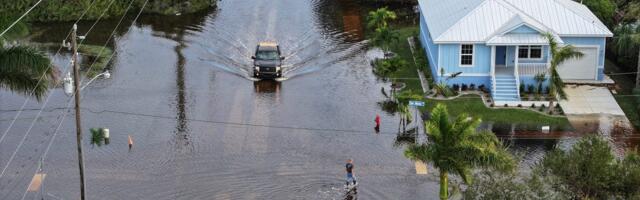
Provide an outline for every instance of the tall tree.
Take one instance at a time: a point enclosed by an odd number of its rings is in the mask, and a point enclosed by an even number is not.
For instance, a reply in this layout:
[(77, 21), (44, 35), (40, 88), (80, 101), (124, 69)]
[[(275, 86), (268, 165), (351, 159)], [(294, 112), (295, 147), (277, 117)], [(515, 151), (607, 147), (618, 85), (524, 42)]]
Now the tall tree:
[(640, 26), (629, 24), (621, 25), (615, 28), (614, 32), (616, 36), (613, 40), (613, 45), (615, 45), (615, 50), (618, 55), (623, 55), (627, 52), (631, 52), (638, 51), (638, 59), (636, 79), (636, 88), (640, 88), (640, 50), (636, 49), (640, 46)]
[(575, 47), (571, 45), (560, 47), (556, 41), (554, 36), (550, 33), (545, 33), (544, 35), (548, 41), (551, 53), (550, 80), (549, 91), (550, 99), (549, 106), (550, 112), (553, 112), (553, 106), (556, 93), (560, 99), (568, 99), (564, 90), (564, 83), (557, 70), (558, 66), (564, 62), (570, 59), (577, 58), (582, 58), (583, 54), (575, 49)]
[(400, 37), (399, 36), (397, 32), (388, 27), (379, 27), (381, 28), (376, 28), (374, 34), (373, 32), (372, 42), (374, 45), (379, 46), (383, 49), (385, 55), (383, 56), (386, 58), (389, 51), (390, 47), (393, 42), (398, 42)]
[(395, 13), (396, 12), (390, 11), (388, 8), (384, 7), (378, 9), (374, 11), (369, 12), (368, 16), (368, 20), (367, 27), (374, 30), (380, 28), (384, 27), (388, 27), (388, 21), (391, 20), (395, 20), (397, 17)]
[(615, 25), (614, 23), (613, 16), (615, 15), (616, 9), (616, 4), (611, 0), (580, 0), (580, 2), (586, 6), (603, 22), (609, 27), (613, 27)]
[(428, 143), (416, 144), (409, 145), (405, 150), (404, 154), (409, 159), (432, 163), (435, 168), (439, 169), (440, 173), (440, 199), (448, 199), (448, 175), (451, 173), (459, 176), (468, 184), (472, 182), (472, 169), (478, 167), (488, 167), (498, 169), (502, 171), (509, 171), (513, 169), (515, 163), (507, 151), (503, 148), (501, 143), (493, 133), (486, 131), (478, 132), (476, 131), (481, 121), (480, 119), (469, 118), (467, 114), (462, 114), (451, 120), (448, 112), (446, 106), (438, 104), (433, 110), (431, 119), (426, 124)]

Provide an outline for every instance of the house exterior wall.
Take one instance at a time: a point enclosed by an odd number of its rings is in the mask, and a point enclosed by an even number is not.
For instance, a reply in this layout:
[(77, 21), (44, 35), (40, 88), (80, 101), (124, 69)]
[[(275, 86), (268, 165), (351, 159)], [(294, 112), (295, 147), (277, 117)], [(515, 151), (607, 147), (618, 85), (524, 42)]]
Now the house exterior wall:
[(598, 80), (603, 80), (604, 77), (603, 70), (604, 72), (605, 55), (606, 39), (603, 37), (564, 37), (560, 38), (566, 43), (564, 44), (570, 44), (576, 46), (598, 46), (599, 50), (598, 55), (598, 67), (597, 65), (598, 72), (597, 76)]
[(520, 33), (535, 34), (539, 33), (538, 31), (531, 28), (525, 25), (521, 25), (521, 26), (509, 32), (510, 33)]
[(483, 44), (474, 44), (473, 65), (469, 66), (464, 66), (460, 65), (460, 58), (461, 44), (441, 44), (440, 47), (441, 52), (440, 60), (441, 58), (440, 64), (445, 70), (445, 74), (460, 72), (464, 72), (460, 76), (468, 76), (489, 75), (491, 68), (491, 47), (487, 46)]
[[(439, 46), (435, 44), (434, 43), (429, 33), (429, 30), (425, 20), (424, 15), (420, 15), (420, 38), (421, 44), (423, 48), (428, 59), (430, 70), (431, 68), (432, 77), (437, 77), (438, 70), (438, 68)], [(437, 78), (433, 80), (438, 82)]]

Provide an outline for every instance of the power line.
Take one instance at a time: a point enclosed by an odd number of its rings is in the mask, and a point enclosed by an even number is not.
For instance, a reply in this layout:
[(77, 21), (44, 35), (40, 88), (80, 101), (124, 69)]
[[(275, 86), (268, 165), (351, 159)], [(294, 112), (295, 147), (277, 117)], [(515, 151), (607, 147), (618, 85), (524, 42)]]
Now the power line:
[[(14, 120), (13, 120), (0, 138), (0, 144), (13, 126), (15, 122), (21, 114), (23, 112), (19, 111), (14, 117)], [(74, 23), (78, 23), (86, 14), (93, 6), (98, 0), (94, 0), (83, 12), (79, 18)], [(21, 107), (21, 111), (25, 107), (28, 102), (29, 98), (26, 98)], [(54, 55), (55, 56), (59, 55), (63, 47), (64, 46), (60, 46)], [(46, 76), (46, 74), (43, 74), (39, 79), (36, 85), (40, 84), (40, 83)], [(68, 39), (72, 32), (71, 28), (64, 40)], [(35, 91), (36, 87), (34, 87), (29, 94), (33, 94)], [(48, 101), (49, 97), (53, 94), (51, 93), (50, 93), (45, 100), (45, 102)], [(52, 65), (49, 65), (48, 68), (52, 68)], [(100, 21), (100, 18), (96, 19)]]
[[(43, 105), (39, 111), (37, 115), (32, 122), (30, 126), (15, 150), (6, 165), (0, 173), (0, 178), (3, 176), (6, 170), (9, 166), (15, 157), (15, 156), (23, 144), (35, 124), (38, 118), (41, 114), (44, 108), (47, 104), (49, 99), (52, 95), (52, 91), (47, 97)], [(106, 46), (115, 33), (117, 29), (122, 22), (122, 21), (126, 16), (127, 15), (123, 15), (120, 21), (112, 33), (109, 37), (109, 39), (106, 43), (104, 48), (103, 46), (103, 51), (106, 47)], [(98, 19), (96, 21), (92, 26), (90, 30), (97, 24), (99, 20), (103, 17), (107, 10), (105, 9)], [(132, 4), (134, 0), (131, 0), (129, 6), (125, 12), (126, 12), (130, 9)], [(71, 102), (71, 96), (68, 101), (69, 102)], [(8, 128), (6, 132), (8, 132), (11, 127), (9, 128)], [(115, 0), (112, 0), (111, 3), (115, 2)], [(93, 66), (96, 62), (95, 61), (92, 65), (93, 68)], [(17, 119), (18, 114), (15, 118)], [(87, 74), (90, 72), (88, 70)], [(74, 80), (77, 81), (81, 81), (79, 80)], [(25, 103), (26, 105), (26, 101), (25, 99)], [(88, 10), (91, 6), (87, 9)], [(88, 31), (87, 34), (89, 33)]]
[(20, 17), (8, 27), (1, 33), (0, 32), (0, 37), (1, 37), (17, 24), (21, 20), (32, 11), (35, 7), (39, 5), (43, 0), (40, 0), (37, 2)]
[[(41, 108), (23, 137), (16, 150), (12, 155), (7, 164), (0, 173), (0, 179), (3, 175), (11, 162), (26, 139), (33, 127), (34, 127), (35, 123), (48, 103), (48, 102), (53, 94), (51, 91), (47, 96)], [(12, 122), (3, 135), (0, 139), (0, 143), (1, 143), (15, 122), (15, 118), (16, 120), (23, 111), (19, 111)], [(94, 4), (98, 0), (94, 0), (91, 5), (90, 5), (76, 22), (79, 21)], [(95, 26), (98, 22), (103, 17), (107, 10), (104, 10), (100, 16), (92, 26)], [(42, 79), (47, 75), (43, 74), (43, 76), (38, 80), (38, 85)], [(61, 46), (56, 54), (57, 56), (63, 47)], [(24, 102), (22, 107), (26, 106), (28, 98)], [(32, 92), (32, 94), (35, 90), (35, 86)], [(70, 96), (68, 101), (72, 100)], [(115, 0), (112, 0), (111, 3), (115, 2)], [(52, 65), (47, 66), (50, 68)], [(67, 39), (69, 36), (67, 34)], [(89, 32), (85, 33), (88, 34)], [(82, 40), (81, 45), (83, 41)]]
[[(59, 131), (62, 126), (63, 122), (70, 110), (70, 105), (71, 101), (70, 100), (67, 104), (67, 112), (64, 113), (62, 119), (56, 128), (52, 137), (50, 140), (48, 145), (41, 158), (43, 164), (53, 143)], [(145, 8), (149, 0), (145, 0), (145, 1), (140, 10), (132, 22), (131, 26), (127, 31), (127, 33), (131, 31), (132, 27), (133, 27)], [(110, 37), (111, 38), (115, 32), (126, 15), (125, 13), (120, 21), (114, 30), (114, 31)], [(22, 200), (25, 198), (28, 191), (28, 187), (23, 194)], [(131, 0), (128, 9), (127, 7), (127, 11), (129, 10), (134, 0)], [(34, 173), (34, 174), (37, 173), (38, 168)], [(112, 55), (109, 60), (113, 57), (113, 53)], [(93, 67), (94, 62), (91, 67)]]

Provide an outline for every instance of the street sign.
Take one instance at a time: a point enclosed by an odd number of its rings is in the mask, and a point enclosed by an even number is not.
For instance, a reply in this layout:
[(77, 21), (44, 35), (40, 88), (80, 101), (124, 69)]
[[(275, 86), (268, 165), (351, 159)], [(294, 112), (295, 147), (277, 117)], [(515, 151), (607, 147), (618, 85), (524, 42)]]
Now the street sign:
[(423, 107), (425, 106), (425, 102), (421, 101), (409, 101), (409, 104), (410, 106)]

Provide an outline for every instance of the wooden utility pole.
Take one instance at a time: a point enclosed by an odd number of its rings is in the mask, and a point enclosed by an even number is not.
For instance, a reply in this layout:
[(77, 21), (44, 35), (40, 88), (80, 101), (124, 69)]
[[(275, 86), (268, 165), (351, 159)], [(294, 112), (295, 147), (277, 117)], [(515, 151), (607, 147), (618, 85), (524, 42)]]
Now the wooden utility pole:
[(76, 120), (77, 142), (78, 160), (79, 168), (80, 181), (81, 191), (81, 200), (85, 200), (85, 190), (84, 167), (83, 163), (82, 142), (82, 134), (80, 112), (80, 81), (78, 57), (77, 34), (77, 24), (74, 24), (73, 27), (72, 36), (71, 40), (72, 44), (73, 53), (72, 57), (74, 82), (75, 98), (75, 116)]

